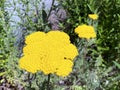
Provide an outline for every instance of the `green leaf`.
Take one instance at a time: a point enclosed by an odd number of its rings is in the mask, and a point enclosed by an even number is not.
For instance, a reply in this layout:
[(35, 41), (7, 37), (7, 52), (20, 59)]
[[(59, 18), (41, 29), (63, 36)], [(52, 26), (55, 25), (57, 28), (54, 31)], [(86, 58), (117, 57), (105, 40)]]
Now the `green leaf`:
[(103, 62), (103, 59), (101, 55), (100, 54), (96, 61), (95, 66), (101, 66)]
[(84, 89), (80, 86), (74, 85), (73, 87), (72, 85), (72, 90), (82, 90)]
[(114, 61), (113, 62), (120, 70), (120, 64)]
[(48, 22), (47, 21), (47, 14), (45, 10), (42, 10), (42, 18), (44, 23)]
[(0, 72), (0, 76), (2, 76), (6, 74), (6, 72)]

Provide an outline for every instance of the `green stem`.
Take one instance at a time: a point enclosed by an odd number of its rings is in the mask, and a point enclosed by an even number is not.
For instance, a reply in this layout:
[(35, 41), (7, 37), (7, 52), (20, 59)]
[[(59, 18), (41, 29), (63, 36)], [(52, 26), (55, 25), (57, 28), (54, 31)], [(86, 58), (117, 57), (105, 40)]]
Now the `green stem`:
[(50, 90), (50, 86), (49, 88), (50, 82), (50, 74), (48, 74), (48, 78), (47, 85), (47, 90)]
[(88, 45), (87, 46), (88, 42), (89, 41), (85, 40), (84, 52), (84, 60), (86, 60), (87, 49)]
[(83, 71), (85, 74), (86, 64), (86, 58), (87, 50), (88, 44), (87, 46), (88, 42), (85, 38), (84, 50), (83, 55)]

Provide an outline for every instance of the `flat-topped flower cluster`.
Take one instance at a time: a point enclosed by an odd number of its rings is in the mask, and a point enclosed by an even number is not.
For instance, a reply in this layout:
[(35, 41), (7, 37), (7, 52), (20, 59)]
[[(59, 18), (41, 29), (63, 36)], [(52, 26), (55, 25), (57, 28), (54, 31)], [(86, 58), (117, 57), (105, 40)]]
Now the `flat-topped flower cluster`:
[(24, 56), (20, 58), (19, 64), (21, 68), (27, 70), (28, 72), (35, 73), (38, 71), (41, 71), (45, 73), (43, 74), (54, 74), (54, 73), (58, 75), (59, 76), (63, 76), (63, 77), (68, 75), (72, 70), (73, 64), (74, 59), (78, 54), (77, 48), (72, 44), (70, 43), (70, 39), (68, 35), (66, 33), (59, 31), (51, 31), (47, 33), (41, 32), (35, 32), (27, 36), (25, 40), (26, 45), (23, 49), (23, 52)]
[(85, 38), (89, 40), (91, 38), (95, 38), (96, 37), (96, 33), (95, 32), (94, 27), (89, 25), (83, 24), (84, 25), (79, 25), (79, 26), (75, 28), (75, 32), (77, 33), (80, 38)]

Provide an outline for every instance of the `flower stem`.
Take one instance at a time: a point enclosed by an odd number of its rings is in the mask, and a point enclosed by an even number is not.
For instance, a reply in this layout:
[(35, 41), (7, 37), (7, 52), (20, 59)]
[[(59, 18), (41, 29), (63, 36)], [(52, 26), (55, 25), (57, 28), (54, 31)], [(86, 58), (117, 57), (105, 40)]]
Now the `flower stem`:
[(89, 41), (85, 40), (84, 48), (83, 57), (83, 73), (85, 73), (86, 65), (86, 58), (87, 52), (88, 42)]
[(47, 90), (50, 90), (49, 83), (50, 85), (50, 74), (48, 74), (48, 78), (47, 85)]

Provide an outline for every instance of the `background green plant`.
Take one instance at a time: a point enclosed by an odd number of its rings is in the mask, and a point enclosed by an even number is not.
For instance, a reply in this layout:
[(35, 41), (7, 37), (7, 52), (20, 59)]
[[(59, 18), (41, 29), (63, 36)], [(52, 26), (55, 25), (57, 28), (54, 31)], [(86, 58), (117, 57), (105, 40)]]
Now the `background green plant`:
[[(99, 9), (100, 13), (99, 16), (100, 14), (99, 20), (100, 18), (99, 22), (98, 33), (98, 43), (99, 47), (102, 47), (103, 48), (102, 53), (103, 57), (108, 64), (108, 61), (111, 66), (113, 60), (119, 61), (120, 63), (120, 58), (119, 60), (120, 55), (119, 51), (120, 49), (119, 45), (120, 43), (120, 39), (119, 41), (120, 35), (120, 8), (119, 4), (120, 6), (120, 1), (118, 0), (111, 1), (109, 0), (103, 0), (101, 3), (101, 5)], [(111, 62), (111, 63), (109, 62), (110, 60)]]
[(7, 41), (7, 37), (6, 39), (7, 34), (6, 31), (7, 33), (6, 28), (7, 27), (5, 27), (7, 22), (6, 21), (6, 13), (4, 11), (4, 0), (1, 0), (0, 3), (1, 1), (0, 6), (0, 34), (1, 32), (0, 37), (0, 70), (1, 74), (0, 72), (0, 77), (6, 73), (5, 69), (6, 70), (7, 57), (8, 59), (9, 51), (6, 49), (8, 49), (7, 46), (8, 46), (5, 41)]

